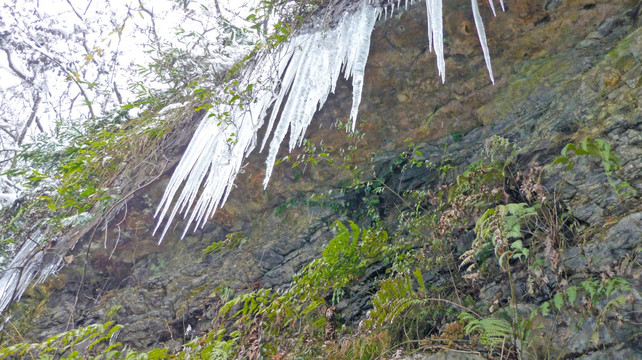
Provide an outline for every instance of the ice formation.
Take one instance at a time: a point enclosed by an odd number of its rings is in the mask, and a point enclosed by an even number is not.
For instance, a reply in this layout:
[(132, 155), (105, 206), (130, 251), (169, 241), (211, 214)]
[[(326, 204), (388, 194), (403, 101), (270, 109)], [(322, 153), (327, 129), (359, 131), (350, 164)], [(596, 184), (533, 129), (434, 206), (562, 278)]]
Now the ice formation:
[(31, 282), (34, 278), (41, 282), (47, 278), (54, 270), (60, 261), (45, 267), (43, 261), (46, 255), (39, 245), (44, 238), (44, 234), (37, 230), (28, 240), (24, 242), (4, 271), (0, 280), (0, 313), (4, 311), (9, 304), (14, 300), (20, 298)]
[(429, 43), (429, 50), (434, 49), (437, 60), (438, 72), (443, 84), (445, 81), (445, 64), (443, 48), (443, 31), (442, 8), (442, 0), (426, 0), (427, 20), (427, 31)]
[[(351, 113), (352, 129), (355, 124), (360, 100), (364, 73), (370, 45), (370, 36), (380, 9), (365, 2), (353, 13), (344, 15), (333, 29), (326, 31), (307, 31), (294, 36), (279, 50), (262, 55), (243, 75), (239, 88), (243, 89), (253, 84), (261, 84), (252, 96), (251, 103), (241, 107), (236, 104), (215, 105), (200, 125), (168, 185), (156, 213), (161, 219), (168, 218), (161, 236), (161, 241), (177, 212), (190, 213), (183, 236), (192, 223), (202, 226), (218, 207), (224, 203), (245, 158), (256, 147), (256, 134), (263, 125), (269, 108), (274, 105), (269, 120), (265, 143), (268, 135), (272, 133), (267, 162), (267, 167), (264, 185), (267, 186), (280, 145), (288, 132), (290, 132), (289, 150), (300, 144), (316, 110), (323, 105), (329, 93), (333, 91), (342, 68), (346, 78), (352, 77), (353, 91), (353, 105)], [(183, 182), (184, 186), (173, 208), (172, 201)], [(229, 118), (221, 119), (218, 114), (229, 113)], [(281, 115), (277, 124), (276, 117), (280, 109)], [(202, 186), (202, 193), (196, 198)]]
[[(346, 79), (352, 78), (353, 100), (350, 114), (351, 130), (355, 129), (362, 90), (365, 67), (369, 53), (370, 39), (376, 20), (381, 16), (386, 17), (402, 9), (400, 0), (389, 1), (382, 5), (379, 1), (362, 0), (355, 11), (345, 13), (331, 29), (325, 30), (319, 28), (307, 29), (293, 36), (279, 49), (263, 54), (241, 76), (240, 90), (257, 83), (262, 85), (253, 90), (250, 103), (243, 106), (227, 102), (214, 106), (199, 126), (182, 159), (174, 172), (155, 214), (159, 219), (154, 232), (165, 222), (159, 242), (163, 239), (176, 213), (183, 213), (188, 220), (182, 235), (186, 234), (191, 225), (202, 226), (226, 200), (245, 159), (257, 144), (257, 133), (269, 116), (266, 133), (261, 145), (262, 151), (271, 136), (266, 164), (266, 174), (263, 185), (267, 187), (280, 146), (289, 131), (289, 151), (301, 144), (314, 113), (322, 107), (330, 92), (334, 92), (339, 75), (342, 71)], [(429, 49), (435, 51), (439, 76), (445, 82), (445, 64), (443, 46), (443, 29), (442, 0), (426, 0)], [(473, 15), (491, 81), (494, 83), (484, 28), (477, 1), (471, 0)], [(405, 0), (404, 9), (409, 1)], [(230, 114), (223, 117), (218, 114)]]
[[(477, 0), (471, 0), (471, 5), (475, 24), (482, 49), (487, 69), (492, 83), (494, 84), (494, 78), (492, 70), (491, 63), (487, 41), (485, 33), (485, 30), (481, 16)], [(492, 4), (492, 0), (488, 1)]]

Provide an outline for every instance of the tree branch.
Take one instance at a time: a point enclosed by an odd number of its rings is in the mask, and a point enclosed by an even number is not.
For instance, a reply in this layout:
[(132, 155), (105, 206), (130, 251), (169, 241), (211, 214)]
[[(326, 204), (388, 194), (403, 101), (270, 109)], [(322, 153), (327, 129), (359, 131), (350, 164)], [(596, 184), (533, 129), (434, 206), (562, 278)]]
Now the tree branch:
[(8, 127), (1, 125), (0, 126), (0, 130), (4, 131), (7, 135), (9, 135), (15, 142), (16, 140), (16, 134), (9, 129)]
[(153, 12), (145, 8), (142, 2), (142, 0), (139, 0), (139, 2), (140, 10), (146, 13), (150, 16), (152, 24), (152, 29), (154, 36), (157, 48), (157, 54), (161, 55), (160, 54), (160, 42), (156, 29), (155, 18)]
[(32, 80), (19, 70), (16, 68), (11, 58), (11, 54), (10, 53), (7, 49), (3, 48), (2, 50), (6, 53), (8, 61), (9, 68), (20, 78), (25, 81), (32, 84)]
[(41, 101), (40, 93), (36, 93), (34, 99), (34, 104), (29, 118), (27, 122), (23, 128), (17, 140), (18, 147), (19, 146), (21, 146), (24, 139), (26, 135), (28, 129), (31, 125), (36, 117), (36, 112), (37, 114), (38, 107)]
[(80, 14), (79, 14), (71, 3), (70, 0), (66, 0), (66, 1), (69, 5), (73, 11), (76, 16), (82, 21), (84, 22), (84, 20)]
[(35, 120), (37, 126), (39, 130), (43, 133), (45, 133), (45, 131), (39, 119), (39, 117), (36, 117)]

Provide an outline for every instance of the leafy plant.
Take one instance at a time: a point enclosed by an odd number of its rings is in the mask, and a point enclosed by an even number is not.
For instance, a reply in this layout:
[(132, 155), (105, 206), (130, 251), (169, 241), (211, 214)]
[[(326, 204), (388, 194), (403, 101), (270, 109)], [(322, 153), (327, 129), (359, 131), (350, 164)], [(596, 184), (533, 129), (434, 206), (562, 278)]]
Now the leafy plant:
[(259, 353), (274, 354), (276, 350), (274, 340), (289, 337), (296, 339), (295, 346), (300, 346), (305, 339), (313, 339), (322, 337), (328, 320), (322, 310), (328, 308), (327, 301), (337, 302), (344, 293), (343, 289), (357, 281), (371, 264), (380, 259), (387, 249), (388, 236), (384, 231), (361, 228), (353, 222), (348, 222), (348, 227), (341, 222), (336, 222), (337, 234), (324, 248), (320, 257), (306, 266), (293, 278), (289, 288), (281, 294), (270, 289), (261, 289), (236, 296), (221, 307), (219, 314), (225, 318), (233, 309), (237, 309), (231, 316), (235, 318), (240, 333), (241, 353), (251, 357)]
[(230, 251), (234, 248), (240, 247), (243, 244), (248, 241), (247, 237), (245, 236), (243, 232), (233, 232), (226, 234), (225, 240), (219, 241), (214, 242), (205, 249), (203, 251), (204, 254), (217, 253), (224, 254)]
[(116, 348), (122, 346), (120, 343), (110, 344), (102, 351), (98, 352), (97, 348), (110, 342), (115, 335), (123, 327), (110, 322), (103, 324), (96, 324), (86, 327), (60, 333), (53, 336), (40, 343), (22, 343), (6, 347), (0, 348), (0, 358), (59, 358), (78, 359), (82, 358), (82, 353), (97, 354), (95, 353), (107, 354)]
[[(574, 169), (574, 164), (570, 156), (571, 153), (577, 156), (589, 156), (599, 159), (611, 186), (617, 194), (622, 197), (637, 193), (636, 191), (627, 181), (623, 179), (617, 174), (617, 170), (621, 170), (620, 159), (615, 156), (612, 151), (611, 145), (602, 139), (594, 139), (587, 137), (578, 144), (569, 143), (562, 149), (560, 157), (557, 157), (551, 165), (559, 164), (563, 164), (570, 169)], [(623, 192), (627, 188), (629, 189)]]
[(504, 344), (509, 341), (513, 331), (511, 324), (505, 320), (491, 317), (479, 319), (468, 313), (464, 312), (459, 315), (459, 320), (464, 322), (466, 324), (465, 329), (466, 335), (473, 335), (478, 336), (481, 342), (492, 349), (501, 344)]
[(470, 250), (466, 251), (462, 256), (462, 260), (460, 268), (469, 265), (469, 271), (476, 261), (474, 259), (484, 247), (486, 243), (489, 239), (493, 246), (494, 252), (498, 259), (500, 266), (505, 269), (508, 264), (508, 259), (518, 259), (527, 258), (529, 254), (529, 249), (525, 247), (521, 239), (524, 237), (523, 226), (533, 217), (538, 215), (537, 206), (531, 206), (525, 203), (512, 203), (504, 205), (500, 205), (494, 208), (488, 209), (477, 221), (475, 228), (476, 237)]

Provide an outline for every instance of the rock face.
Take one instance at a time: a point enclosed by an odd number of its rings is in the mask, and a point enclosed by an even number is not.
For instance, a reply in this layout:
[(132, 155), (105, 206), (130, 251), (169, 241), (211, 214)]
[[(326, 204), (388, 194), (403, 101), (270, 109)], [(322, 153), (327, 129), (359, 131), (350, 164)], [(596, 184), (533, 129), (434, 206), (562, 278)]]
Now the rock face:
[[(497, 85), (490, 84), (466, 2), (449, 1), (445, 4), (446, 48), (446, 84), (441, 84), (425, 39), (425, 7), (417, 5), (393, 19), (380, 22), (374, 32), (360, 112), (359, 141), (350, 154), (350, 163), (364, 170), (363, 177), (381, 176), (398, 193), (411, 189), (436, 187), (436, 171), (425, 168), (403, 172), (394, 170), (395, 162), (408, 145), (403, 141), (410, 138), (424, 161), (451, 166), (457, 174), (479, 158), (487, 137), (500, 135), (519, 147), (518, 166), (523, 169), (552, 162), (564, 146), (587, 137), (605, 139), (621, 165), (620, 178), (607, 177), (598, 158), (578, 156), (572, 170), (556, 164), (545, 182), (586, 231), (584, 239), (568, 246), (561, 256), (569, 284), (588, 274), (618, 276), (630, 281), (632, 289), (622, 326), (610, 329), (600, 317), (588, 316), (582, 325), (572, 318), (540, 320), (558, 334), (553, 340), (541, 334), (539, 347), (548, 347), (551, 354), (565, 358), (616, 359), (640, 356), (638, 323), (642, 322), (642, 270), (639, 264), (642, 245), (642, 110), (642, 10), (638, 1), (584, 0), (507, 0), (507, 12), (491, 19), (488, 8), (483, 9)], [(217, 287), (237, 293), (263, 287), (284, 288), (296, 272), (319, 255), (319, 249), (332, 236), (331, 223), (358, 214), (367, 198), (362, 194), (335, 191), (351, 183), (351, 172), (323, 163), (302, 167), (278, 166), (266, 192), (261, 188), (263, 162), (259, 159), (250, 162), (227, 203), (205, 227), (180, 240), (182, 226), (179, 220), (160, 245), (152, 232), (156, 222), (152, 215), (172, 171), (136, 193), (104, 233), (87, 236), (73, 251), (74, 260), (55, 277), (33, 288), (11, 310), (12, 318), (27, 339), (41, 339), (68, 328), (113, 319), (125, 326), (118, 338), (123, 342), (142, 349), (162, 344), (175, 346), (207, 329), (217, 317), (221, 299), (210, 296)], [(348, 82), (342, 84), (315, 118), (319, 128), (307, 134), (310, 140), (336, 156), (348, 141), (335, 124), (347, 121), (351, 96)], [(365, 314), (372, 283), (365, 282), (352, 290), (350, 299), (338, 305), (345, 320), (356, 324)], [(204, 254), (202, 250), (212, 243), (225, 240), (229, 233), (240, 242), (227, 253)], [(488, 283), (477, 296), (479, 303), (492, 302), (494, 294), (505, 289), (502, 283)], [(186, 144), (178, 142), (167, 150), (174, 165)], [(378, 199), (383, 217), (398, 199)], [(626, 180), (630, 186), (627, 195), (617, 192), (612, 185)], [(590, 341), (596, 328), (601, 332), (598, 343)], [(444, 354), (434, 358), (475, 358)], [(327, 194), (323, 200), (311, 200), (313, 194)]]

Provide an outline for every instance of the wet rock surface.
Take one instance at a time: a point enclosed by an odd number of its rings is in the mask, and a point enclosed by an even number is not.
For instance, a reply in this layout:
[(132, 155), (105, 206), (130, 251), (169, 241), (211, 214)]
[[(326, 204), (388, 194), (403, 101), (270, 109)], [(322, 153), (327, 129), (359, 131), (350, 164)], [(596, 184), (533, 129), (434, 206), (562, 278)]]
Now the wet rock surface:
[[(434, 57), (426, 50), (424, 6), (416, 6), (392, 20), (379, 23), (374, 33), (361, 109), (359, 130), (363, 136), (350, 160), (367, 171), (366, 176), (380, 176), (399, 193), (411, 189), (436, 187), (436, 173), (425, 168), (405, 172), (395, 171), (395, 162), (408, 145), (403, 140), (410, 137), (425, 161), (453, 166), (453, 177), (479, 158), (485, 139), (498, 134), (519, 146), (518, 165), (523, 168), (551, 163), (566, 144), (588, 137), (605, 139), (621, 162), (623, 179), (608, 178), (599, 159), (576, 157), (573, 170), (557, 164), (544, 184), (553, 190), (583, 228), (593, 228), (582, 242), (570, 245), (561, 255), (569, 284), (581, 274), (614, 274), (629, 280), (633, 290), (622, 328), (612, 329), (598, 323), (600, 310), (607, 306), (608, 299), (597, 305), (597, 310), (578, 319), (541, 320), (559, 335), (558, 339), (542, 338), (552, 353), (563, 358), (609, 359), (637, 358), (642, 351), (638, 345), (641, 308), (642, 271), (639, 265), (642, 242), (642, 115), (639, 102), (642, 97), (642, 10), (637, 1), (507, 1), (507, 12), (492, 19), (484, 7), (496, 84), (490, 84), (467, 7), (449, 1), (445, 9), (447, 82), (441, 85), (435, 70)], [(235, 293), (264, 287), (285, 288), (296, 272), (319, 255), (319, 250), (333, 235), (331, 224), (358, 212), (364, 199), (350, 192), (329, 196), (325, 202), (305, 202), (313, 195), (339, 189), (351, 180), (351, 173), (325, 164), (293, 169), (287, 164), (277, 167), (267, 191), (262, 190), (263, 162), (258, 158), (250, 162), (227, 203), (206, 226), (180, 239), (182, 224), (178, 220), (160, 245), (152, 232), (155, 225), (153, 213), (171, 173), (171, 166), (161, 179), (136, 193), (104, 233), (96, 233), (93, 240), (88, 236), (73, 250), (74, 260), (56, 276), (30, 290), (10, 311), (29, 339), (41, 339), (65, 329), (113, 319), (125, 326), (118, 339), (141, 350), (160, 344), (178, 344), (208, 329), (217, 316), (221, 299), (212, 293), (223, 288)], [(332, 124), (346, 122), (352, 94), (347, 83), (342, 83), (318, 115), (307, 137), (337, 154), (347, 140)], [(363, 283), (348, 291), (348, 297), (337, 305), (346, 323), (357, 323), (365, 315), (377, 273), (386, 270), (374, 265)], [(214, 242), (224, 241), (229, 233), (238, 233), (244, 239), (227, 253), (204, 254), (202, 250)], [(507, 293), (506, 285), (498, 282), (487, 285), (478, 295), (479, 302), (490, 301), (499, 293)], [(425, 359), (479, 359), (478, 355), (450, 353), (426, 355)], [(616, 192), (612, 184), (625, 180), (638, 192), (625, 196)], [(174, 165), (186, 144), (178, 141), (168, 152)], [(391, 198), (381, 201), (382, 214), (396, 200)], [(595, 329), (599, 329), (599, 343), (591, 342)]]

